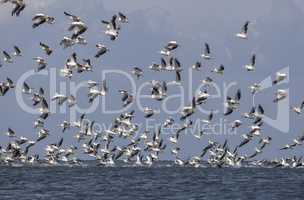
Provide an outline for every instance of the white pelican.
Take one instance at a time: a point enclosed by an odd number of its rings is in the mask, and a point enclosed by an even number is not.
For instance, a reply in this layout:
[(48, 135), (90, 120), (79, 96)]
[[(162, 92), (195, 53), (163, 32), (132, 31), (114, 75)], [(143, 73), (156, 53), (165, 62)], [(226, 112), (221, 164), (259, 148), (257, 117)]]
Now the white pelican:
[(241, 32), (237, 33), (236, 36), (237, 37), (243, 39), (247, 39), (248, 35), (248, 27), (250, 22), (248, 21), (246, 21), (242, 28)]

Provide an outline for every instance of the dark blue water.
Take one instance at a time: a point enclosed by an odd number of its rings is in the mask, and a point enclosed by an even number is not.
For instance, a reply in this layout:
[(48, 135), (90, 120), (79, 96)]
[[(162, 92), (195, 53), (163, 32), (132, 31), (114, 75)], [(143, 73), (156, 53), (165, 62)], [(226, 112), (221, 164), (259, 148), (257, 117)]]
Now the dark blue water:
[(5, 167), (0, 167), (0, 200), (9, 199), (15, 200), (22, 199), (69, 199), (73, 200), (80, 199), (166, 199), (257, 199), (265, 200), (272, 199), (304, 199), (303, 193), (304, 185), (304, 169), (289, 169), (245, 168), (234, 169), (230, 168), (197, 168), (165, 167), (142, 168), (136, 167), (117, 167), (111, 168), (97, 167)]

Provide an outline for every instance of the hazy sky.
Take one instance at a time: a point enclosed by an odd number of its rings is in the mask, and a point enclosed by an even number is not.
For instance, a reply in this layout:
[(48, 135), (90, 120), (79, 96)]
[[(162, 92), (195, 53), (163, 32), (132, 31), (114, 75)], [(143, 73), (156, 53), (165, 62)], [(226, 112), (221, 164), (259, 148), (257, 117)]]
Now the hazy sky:
[[(289, 65), (290, 73), (290, 82), (264, 91), (256, 97), (256, 101), (263, 105), (268, 116), (276, 116), (276, 106), (272, 101), (274, 97), (274, 92), (279, 88), (289, 88), (291, 105), (300, 104), (304, 96), (304, 91), (301, 90), (303, 69), (302, 63), (304, 26), (302, 22), (304, 15), (304, 2), (300, 0), (261, 0), (253, 1), (235, 0), (231, 1), (207, 0), (191, 0), (187, 1), (159, 0), (152, 1), (144, 0), (105, 1), (99, 0), (82, 1), (78, 0), (63, 0), (59, 1), (51, 0), (29, 0), (26, 8), (19, 18), (10, 17), (11, 5), (0, 5), (0, 49), (12, 52), (14, 45), (18, 45), (23, 51), (23, 57), (15, 60), (14, 64), (6, 64), (1, 68), (0, 81), (8, 77), (15, 81), (27, 71), (35, 67), (32, 57), (45, 56), (39, 48), (39, 41), (47, 43), (55, 49), (55, 53), (48, 60), (49, 68), (62, 68), (65, 61), (72, 52), (77, 52), (80, 58), (92, 58), (94, 66), (94, 73), (77, 74), (71, 79), (77, 83), (86, 80), (101, 80), (101, 71), (107, 69), (121, 69), (129, 73), (133, 66), (138, 66), (145, 70), (144, 79), (138, 81), (138, 85), (149, 80), (175, 80), (175, 73), (157, 73), (149, 70), (148, 66), (161, 60), (158, 51), (170, 40), (176, 40), (181, 45), (175, 54), (181, 62), (184, 70), (182, 74), (184, 87), (189, 89), (188, 68), (198, 61), (203, 61), (203, 69), (193, 75), (193, 82), (194, 86), (207, 76), (212, 76), (220, 86), (235, 81), (239, 84), (227, 92), (232, 96), (238, 88), (242, 88), (243, 96), (240, 112), (248, 112), (252, 104), (252, 100), (248, 89), (249, 85), (263, 80), (269, 76), (274, 76), (277, 71)], [(2, 109), (0, 132), (6, 133), (7, 127), (13, 128), (19, 134), (34, 139), (37, 133), (33, 128), (33, 121), (38, 117), (23, 111), (17, 104), (14, 92), (10, 91), (6, 96), (0, 98), (0, 102)], [(302, 117), (290, 112), (290, 133), (283, 133), (267, 125), (263, 126), (262, 134), (273, 138), (272, 145), (266, 148), (264, 153), (260, 157), (282, 156), (294, 154), (301, 155), (302, 150), (300, 146), (291, 152), (280, 152), (278, 149), (302, 133)], [(85, 35), (89, 44), (85, 47), (79, 46), (64, 50), (59, 45), (60, 39), (71, 34), (67, 30), (70, 21), (63, 15), (63, 11), (67, 11), (79, 16), (88, 24), (89, 30)], [(242, 119), (245, 123), (236, 136), (207, 136), (201, 142), (189, 135), (182, 135), (180, 146), (184, 147), (181, 153), (185, 157), (197, 154), (207, 144), (208, 138), (215, 139), (222, 142), (225, 138), (229, 138), (229, 144), (233, 146), (241, 141), (241, 135), (248, 132), (249, 123)], [(118, 11), (125, 13), (129, 19), (129, 23), (124, 25), (117, 41), (112, 42), (103, 33), (104, 28), (100, 22), (103, 19), (107, 20)], [(111, 77), (108, 81), (110, 90), (105, 100), (108, 106), (115, 108), (121, 107), (118, 89), (128, 89), (127, 82), (119, 77)], [(47, 121), (46, 127), (51, 130), (51, 135), (48, 140), (40, 143), (35, 150), (40, 150), (48, 143), (57, 141), (62, 135), (59, 125), (67, 116), (63, 114), (57, 114)], [(56, 23), (52, 25), (44, 25), (34, 30), (31, 27), (31, 19), (34, 14), (39, 12), (45, 13), (56, 18)], [(44, 87), (48, 92), (49, 84), (49, 78), (45, 76), (36, 76), (27, 81), (33, 88)], [(239, 40), (234, 36), (246, 20), (251, 21), (249, 37), (248, 41)], [(208, 42), (216, 59), (207, 63), (200, 58), (204, 42)], [(98, 60), (94, 59), (95, 45), (99, 42), (105, 44), (111, 49), (109, 53)], [(99, 110), (93, 113), (88, 117), (100, 123), (109, 123), (116, 115), (104, 115)], [(257, 65), (256, 72), (250, 73), (246, 72), (243, 65), (248, 63), (253, 52), (257, 55)], [(210, 74), (210, 69), (221, 64), (225, 65), (225, 77)], [(88, 106), (86, 97), (87, 92), (84, 87), (78, 94), (78, 104), (83, 107)], [(209, 108), (222, 108), (223, 99), (209, 101), (204, 107)], [(65, 145), (76, 143), (73, 137), (74, 129), (63, 134), (65, 139)], [(240, 117), (240, 113), (235, 113), (226, 118), (227, 124)], [(253, 151), (257, 141), (253, 141), (243, 153), (249, 154)], [(146, 101), (146, 105), (155, 108), (159, 106), (160, 102)], [(57, 72), (57, 88), (59, 91), (59, 82), (66, 82)], [(166, 114), (154, 117), (158, 123), (167, 117)], [(139, 112), (135, 122), (144, 122)], [(202, 114), (196, 114), (192, 119), (207, 117)], [(222, 113), (215, 115), (215, 123), (222, 117)], [(8, 141), (3, 133), (0, 137), (2, 141)], [(168, 150), (163, 159), (171, 158)], [(173, 88), (170, 92), (175, 93), (179, 91)], [(192, 96), (184, 95), (189, 101)]]

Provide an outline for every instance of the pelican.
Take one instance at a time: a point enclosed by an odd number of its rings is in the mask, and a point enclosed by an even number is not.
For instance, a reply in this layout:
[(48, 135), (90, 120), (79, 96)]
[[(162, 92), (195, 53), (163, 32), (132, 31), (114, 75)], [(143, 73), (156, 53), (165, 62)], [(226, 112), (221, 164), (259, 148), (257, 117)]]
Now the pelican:
[(280, 148), (280, 150), (284, 150), (291, 149), (294, 147), (288, 144), (287, 143), (284, 147)]
[(72, 125), (74, 127), (78, 128), (82, 128), (84, 124), (83, 124), (85, 116), (85, 114), (83, 114), (80, 116), (80, 120), (75, 122), (72, 122), (71, 126)]
[(180, 148), (178, 147), (176, 147), (171, 150), (171, 154), (174, 154), (172, 155), (177, 156), (179, 151), (180, 151)]
[(47, 62), (41, 57), (36, 57), (32, 59), (38, 64), (38, 67), (34, 70), (37, 72), (38, 72), (46, 68), (47, 64)]
[(34, 127), (35, 129), (39, 128), (43, 128), (44, 126), (44, 121), (43, 120), (39, 118), (40, 119), (35, 120), (34, 123)]
[(65, 66), (66, 64), (66, 67), (70, 69), (74, 69), (78, 67), (79, 63), (78, 65), (77, 58), (77, 54), (74, 52), (67, 60)]
[(174, 136), (169, 137), (169, 141), (174, 144), (177, 144), (179, 137), (180, 134), (177, 132), (176, 133)]
[(51, 17), (45, 14), (39, 13), (35, 15), (32, 19), (33, 23), (34, 22), (32, 26), (34, 28), (35, 28), (45, 23), (52, 24), (55, 22), (55, 18), (53, 17)]
[(256, 56), (254, 53), (251, 58), (251, 63), (246, 65), (245, 64), (245, 68), (248, 70), (246, 71), (254, 71), (255, 69), (256, 60)]
[(201, 81), (202, 83), (202, 84), (206, 85), (210, 85), (213, 81), (213, 79), (209, 77), (206, 77), (205, 79)]
[(128, 19), (127, 16), (120, 12), (118, 14), (118, 21), (122, 23), (128, 23)]
[(68, 17), (69, 17), (70, 20), (74, 22), (78, 22), (81, 21), (81, 18), (77, 16), (72, 14), (65, 11), (64, 10), (64, 15)]
[(23, 84), (22, 92), (25, 94), (32, 94), (33, 90), (25, 81)]
[(12, 11), (11, 14), (12, 16), (17, 15), (15, 16), (19, 16), (24, 9), (25, 9), (26, 5), (24, 1), (25, 0), (1, 0), (0, 2), (1, 4), (9, 2), (15, 6)]
[(278, 102), (286, 98), (287, 96), (287, 91), (286, 90), (278, 89), (276, 93), (275, 94), (275, 100), (274, 98), (273, 102)]
[(199, 70), (202, 66), (201, 62), (196, 62), (192, 67), (192, 69), (197, 70)]
[(10, 53), (9, 55), (6, 51), (2, 51), (2, 52), (4, 56), (4, 62), (9, 63), (13, 63), (12, 56), (11, 58)]
[(16, 135), (15, 131), (10, 128), (8, 128), (8, 132), (7, 130), (6, 135), (9, 137), (16, 137)]
[(224, 112), (225, 117), (226, 115), (230, 115), (235, 109), (237, 109), (240, 103), (241, 95), (241, 91), (242, 90), (238, 89), (236, 94), (235, 95), (234, 99), (231, 97), (227, 96), (225, 106), (227, 109), (225, 113)]
[(38, 137), (36, 141), (37, 142), (38, 142), (46, 138), (49, 134), (49, 130), (42, 128), (44, 129), (41, 129), (38, 133)]
[(102, 20), (101, 22), (106, 25), (106, 27), (105, 34), (109, 36), (112, 41), (116, 40), (119, 34), (118, 29), (119, 29), (116, 22), (117, 16), (118, 15), (113, 15), (111, 20), (110, 22), (108, 21)]
[(194, 134), (194, 137), (200, 140), (205, 133), (203, 130), (200, 130), (198, 134)]
[(73, 107), (76, 103), (76, 99), (74, 95), (70, 95), (67, 100), (68, 106), (69, 108)]
[(10, 78), (7, 78), (5, 82), (0, 82), (0, 96), (4, 96), (9, 90), (15, 87), (14, 83), (13, 82)]
[(130, 72), (135, 75), (137, 79), (138, 79), (143, 76), (143, 70), (142, 69), (138, 67), (134, 67), (132, 71)]
[(68, 29), (68, 30), (73, 32), (73, 34), (71, 38), (74, 39), (78, 38), (80, 35), (86, 32), (88, 28), (84, 22), (80, 21), (73, 21)]
[(224, 69), (224, 65), (220, 65), (218, 68), (214, 68), (211, 72), (213, 72), (218, 74), (223, 75), (225, 67)]
[(186, 164), (186, 162), (176, 157), (174, 161), (175, 164), (179, 166), (185, 166)]
[(44, 98), (43, 98), (41, 102), (41, 108), (40, 106), (39, 111), (41, 115), (42, 116), (47, 116), (49, 113), (49, 109), (48, 104)]
[(171, 117), (168, 118), (164, 121), (163, 126), (166, 128), (172, 126), (174, 122), (174, 119)]
[(158, 64), (154, 63), (153, 64), (149, 66), (149, 70), (150, 69), (154, 71), (161, 71), (162, 70), (162, 66)]
[(196, 104), (196, 99), (194, 96), (192, 99), (192, 104), (189, 106), (187, 106), (183, 107), (182, 111), (180, 112), (181, 114), (181, 119), (185, 119), (190, 116), (195, 112)]
[(96, 46), (98, 50), (98, 51), (95, 56), (95, 58), (98, 58), (103, 55), (110, 50), (104, 45), (102, 44), (96, 44)]
[(178, 45), (177, 41), (169, 41), (165, 47), (160, 51), (160, 54), (164, 56), (170, 56), (172, 51), (178, 48), (179, 47), (179, 43)]
[(265, 148), (265, 146), (270, 144), (270, 142), (272, 139), (272, 138), (268, 136), (268, 137), (260, 139), (259, 144), (261, 144), (260, 150), (261, 148), (261, 150)]
[(285, 73), (283, 73), (277, 72), (275, 77), (275, 81), (274, 79), (273, 84), (275, 85), (284, 80), (287, 78), (287, 74)]
[(201, 121), (208, 124), (210, 124), (213, 118), (213, 111), (210, 111), (209, 115), (208, 116), (207, 120), (204, 119), (204, 120)]
[(148, 155), (147, 154), (146, 159), (145, 163), (144, 161), (145, 165), (150, 166), (154, 163), (153, 162), (151, 158), (152, 157)]
[(249, 21), (246, 21), (242, 28), (241, 32), (236, 34), (236, 37), (243, 39), (247, 39), (248, 35), (248, 27), (250, 23)]
[(63, 121), (60, 125), (61, 129), (62, 127), (62, 132), (65, 132), (65, 130), (70, 129), (71, 125), (71, 123), (65, 120), (66, 121)]
[(22, 54), (20, 48), (18, 46), (14, 46), (14, 51), (13, 55), (16, 56), (22, 56)]
[(304, 107), (304, 102), (303, 100), (300, 106), (295, 106), (291, 107), (291, 111), (292, 110), (299, 115), (301, 114)]
[(116, 29), (107, 29), (105, 32), (106, 35), (110, 36), (111, 41), (112, 40), (116, 40), (116, 38), (117, 38), (119, 33), (118, 32)]
[(196, 98), (196, 102), (198, 105), (202, 105), (200, 104), (206, 103), (206, 102), (210, 96), (210, 94), (208, 94), (207, 90), (203, 90), (205, 91), (200, 91)]
[(32, 98), (31, 98), (33, 102), (33, 106), (35, 106), (42, 102), (42, 101), (44, 98), (44, 91), (41, 87), (39, 90), (39, 92), (34, 92)]
[(65, 95), (57, 93), (55, 93), (53, 97), (52, 96), (51, 101), (57, 101), (58, 105), (61, 105), (69, 98), (65, 96)]
[(91, 88), (89, 88), (89, 92), (88, 96), (89, 98), (89, 102), (93, 102), (96, 97), (100, 95), (101, 96), (105, 96), (108, 90), (107, 83), (106, 85), (106, 80), (103, 80), (102, 82), (102, 86), (100, 91), (96, 86)]
[(61, 40), (60, 45), (63, 46), (64, 49), (70, 47), (71, 47), (76, 44), (86, 45), (87, 43), (86, 39), (84, 37), (80, 36), (76, 37), (78, 38), (74, 38), (66, 37), (66, 36)]
[(244, 138), (242, 142), (236, 147), (239, 148), (243, 146), (251, 141), (253, 137), (251, 134), (245, 134), (241, 136)]
[(211, 54), (210, 49), (210, 47), (208, 43), (205, 43), (204, 45), (205, 49), (204, 47), (204, 52), (201, 56), (205, 59), (207, 60), (211, 59), (211, 55), (209, 54)]
[(152, 80), (150, 83), (152, 84), (151, 93), (151, 98), (160, 101), (164, 99), (165, 96), (166, 98), (167, 92), (167, 83), (165, 81), (163, 82)]
[(242, 125), (242, 122), (239, 120), (235, 120), (232, 124), (231, 128), (233, 129), (231, 130), (234, 130)]
[(260, 84), (255, 83), (249, 87), (250, 90), (252, 94), (256, 94), (257, 92), (261, 91), (262, 87)]
[(251, 129), (250, 134), (258, 136), (262, 134), (261, 133), (260, 130), (261, 132), (261, 127), (259, 126), (254, 125), (250, 127), (252, 128)]
[(42, 49), (46, 54), (46, 55), (50, 56), (52, 54), (53, 50), (47, 45), (41, 42), (39, 44)]
[(152, 109), (153, 108), (145, 107), (144, 110), (144, 115), (145, 113), (144, 117), (147, 118), (148, 118), (154, 115), (155, 114), (159, 113), (160, 111)]
[(123, 90), (119, 90), (119, 92), (122, 96), (121, 99), (123, 103), (123, 107), (125, 107), (132, 103), (134, 99), (133, 95), (128, 92), (129, 91)]

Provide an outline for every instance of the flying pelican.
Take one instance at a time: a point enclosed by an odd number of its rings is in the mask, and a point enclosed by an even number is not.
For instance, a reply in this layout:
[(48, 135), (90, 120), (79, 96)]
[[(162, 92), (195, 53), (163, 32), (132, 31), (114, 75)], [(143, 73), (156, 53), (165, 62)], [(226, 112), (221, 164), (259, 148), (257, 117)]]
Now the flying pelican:
[(164, 56), (170, 56), (172, 51), (178, 48), (179, 47), (179, 43), (178, 45), (177, 41), (169, 41), (165, 47), (160, 51), (160, 54)]
[(187, 106), (183, 107), (182, 111), (180, 112), (181, 114), (181, 120), (185, 119), (190, 116), (195, 112), (196, 104), (196, 99), (194, 96), (192, 99), (192, 102), (190, 106)]
[(166, 128), (172, 126), (174, 122), (174, 119), (171, 117), (169, 117), (164, 121), (163, 126), (164, 127)]
[(58, 105), (62, 105), (66, 100), (67, 102), (68, 97), (65, 96), (65, 95), (57, 93), (55, 93), (53, 97), (52, 96), (51, 101), (57, 101)]
[(38, 133), (38, 137), (36, 141), (37, 142), (38, 142), (46, 138), (49, 134), (49, 130), (42, 128), (44, 129), (41, 129)]
[(207, 60), (211, 59), (211, 55), (209, 54), (211, 54), (210, 49), (210, 47), (208, 43), (206, 43), (205, 42), (204, 47), (205, 45), (204, 52), (201, 56), (205, 59)]
[(9, 55), (11, 54), (9, 54), (5, 51), (2, 52), (4, 56), (4, 62), (9, 63), (13, 63), (12, 57)]
[(47, 15), (45, 14), (39, 13), (35, 15), (32, 19), (33, 23), (34, 22), (32, 26), (34, 28), (35, 28), (45, 23), (52, 24), (55, 22), (55, 18)]
[(202, 66), (201, 62), (196, 62), (192, 67), (192, 69), (199, 70)]
[(87, 40), (83, 37), (81, 36), (79, 36), (76, 38), (65, 37), (61, 40), (60, 45), (63, 46), (64, 49), (70, 47), (71, 47), (76, 44), (86, 45), (87, 44)]
[(223, 75), (225, 67), (224, 69), (224, 65), (220, 65), (218, 68), (214, 68), (211, 72), (213, 72), (218, 74)]
[(21, 56), (22, 54), (20, 48), (18, 46), (14, 46), (14, 51), (13, 55), (16, 56)]
[(38, 72), (46, 68), (47, 66), (47, 62), (41, 57), (36, 57), (32, 59), (38, 64), (38, 67), (34, 70), (37, 72)]
[(46, 54), (46, 55), (50, 56), (52, 54), (53, 50), (47, 45), (41, 42), (39, 44), (42, 49)]
[(204, 119), (204, 120), (201, 121), (208, 124), (210, 124), (213, 118), (213, 111), (210, 111), (209, 115), (208, 116), (207, 120)]
[(95, 87), (89, 88), (89, 92), (88, 96), (89, 98), (89, 102), (93, 102), (96, 97), (100, 95), (101, 96), (105, 96), (108, 90), (107, 83), (106, 85), (106, 80), (103, 80), (102, 82), (102, 86), (100, 91), (97, 87)]
[(26, 94), (30, 94), (34, 91), (33, 90), (25, 81), (23, 84), (22, 92)]
[(10, 128), (8, 128), (8, 132), (7, 130), (6, 135), (9, 137), (16, 137), (16, 135), (15, 131)]
[(275, 85), (284, 80), (287, 78), (287, 74), (286, 73), (282, 73), (278, 72), (276, 74), (275, 80), (273, 80), (273, 84)]
[(235, 109), (237, 109), (240, 103), (241, 95), (241, 91), (242, 90), (238, 89), (236, 94), (235, 95), (234, 100), (232, 97), (228, 96), (227, 95), (225, 106), (227, 109), (225, 113), (224, 112), (225, 117), (226, 115), (230, 115)]
[(1, 4), (9, 2), (15, 6), (11, 13), (12, 16), (17, 15), (15, 16), (19, 16), (21, 12), (25, 9), (26, 5), (24, 1), (25, 0), (1, 0), (0, 2)]
[(110, 50), (104, 45), (102, 44), (96, 44), (96, 46), (98, 50), (98, 51), (95, 56), (95, 58), (98, 58), (103, 55)]
[(81, 18), (77, 16), (72, 14), (65, 11), (64, 10), (64, 15), (68, 17), (70, 17), (68, 18), (74, 22), (78, 22), (81, 21)]
[(71, 38), (75, 40), (77, 38), (82, 34), (86, 32), (88, 28), (84, 22), (80, 21), (73, 21), (68, 29), (68, 31), (72, 31), (73, 33)]
[(260, 150), (261, 148), (261, 150), (265, 148), (265, 146), (270, 144), (270, 142), (272, 139), (272, 138), (268, 136), (269, 137), (263, 138), (260, 139), (259, 144), (261, 144)]
[(234, 130), (242, 125), (242, 122), (239, 120), (235, 120), (232, 124), (231, 129)]
[(118, 21), (122, 23), (128, 23), (128, 19), (127, 16), (120, 12), (118, 14)]
[(252, 94), (256, 94), (257, 92), (261, 91), (262, 87), (261, 84), (255, 83), (249, 87), (250, 90)]
[(144, 107), (144, 115), (145, 113), (144, 117), (147, 118), (148, 118), (154, 115), (155, 114), (157, 114), (161, 111), (155, 110), (153, 109), (148, 107)]
[(237, 37), (243, 39), (247, 39), (248, 35), (248, 27), (250, 23), (249, 21), (246, 21), (242, 28), (241, 32), (236, 34)]
[(246, 65), (245, 64), (245, 68), (248, 70), (246, 71), (254, 71), (255, 69), (256, 60), (256, 56), (254, 53), (251, 58), (251, 63)]
[(103, 20), (101, 22), (106, 25), (106, 27), (105, 34), (109, 36), (112, 41), (116, 40), (119, 34), (118, 30), (120, 29), (118, 28), (116, 20), (117, 20), (117, 15), (113, 15), (111, 21), (107, 21)]
[(142, 69), (138, 67), (134, 67), (132, 71), (130, 72), (135, 75), (137, 79), (138, 79), (143, 76), (143, 70)]
[(286, 90), (278, 89), (276, 93), (275, 94), (275, 99), (272, 101), (275, 102), (275, 103), (280, 101), (286, 98), (287, 96), (287, 91)]
[(194, 137), (200, 140), (205, 133), (203, 130), (200, 130), (198, 134), (194, 134)]
[(290, 108), (296, 113), (300, 115), (301, 114), (304, 107), (304, 101), (302, 101), (301, 105), (297, 107), (298, 106), (294, 106)]

